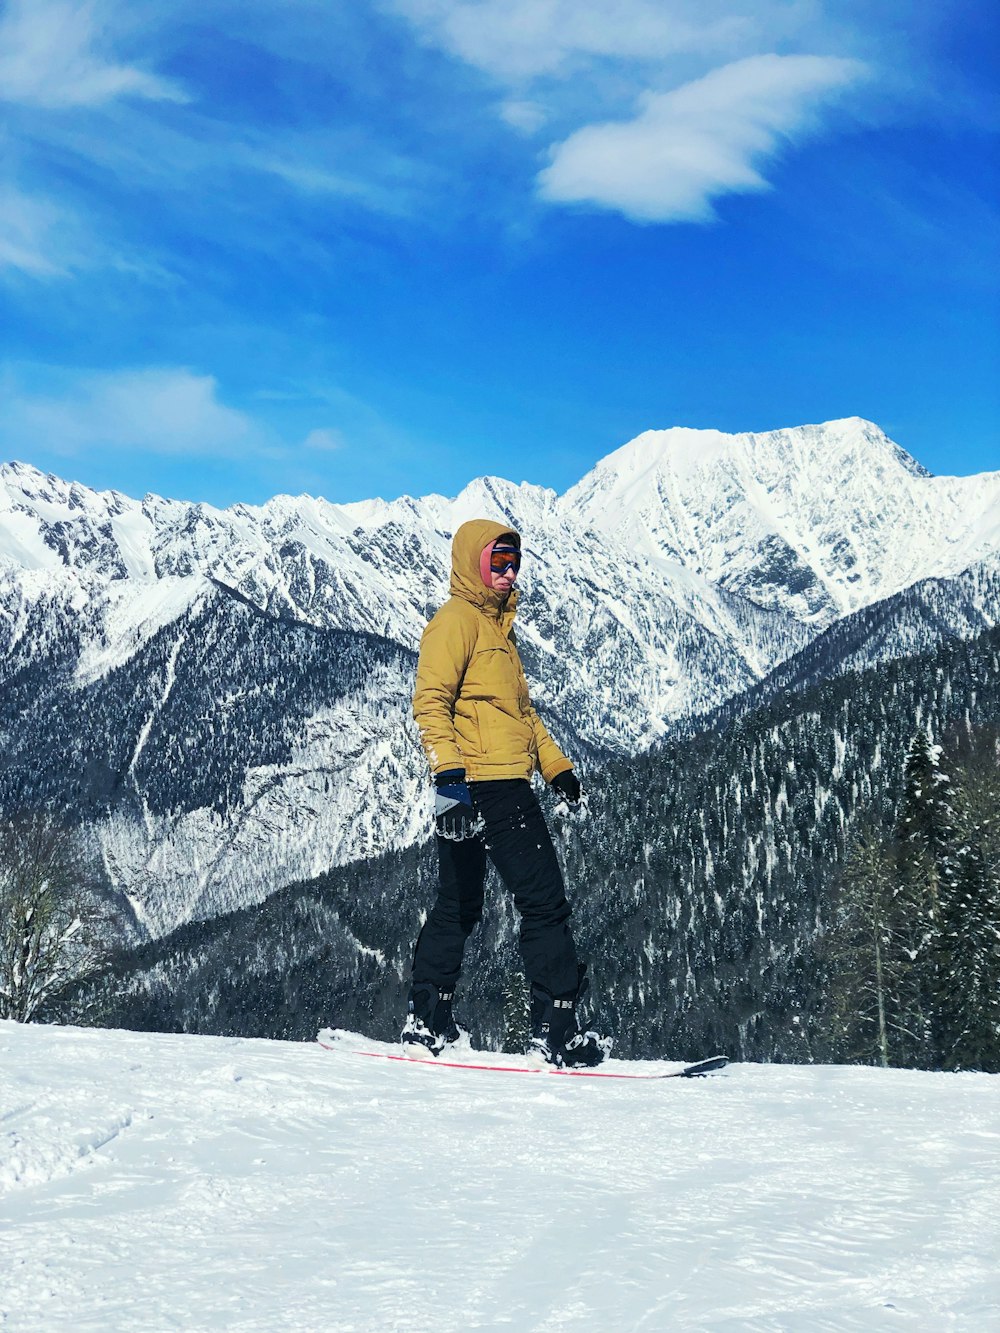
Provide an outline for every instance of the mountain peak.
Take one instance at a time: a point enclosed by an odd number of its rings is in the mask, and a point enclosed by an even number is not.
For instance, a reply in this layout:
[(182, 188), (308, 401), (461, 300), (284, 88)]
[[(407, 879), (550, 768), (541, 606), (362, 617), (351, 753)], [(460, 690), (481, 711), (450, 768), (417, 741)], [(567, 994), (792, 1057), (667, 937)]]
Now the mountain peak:
[[(607, 456), (559, 500), (563, 517), (586, 524), (651, 559), (681, 563), (729, 591), (738, 592), (766, 606), (780, 606), (807, 622), (827, 620), (914, 582), (936, 549), (979, 551), (979, 532), (994, 531), (996, 519), (980, 523), (960, 514), (974, 479), (938, 480), (866, 418), (848, 418), (766, 432), (733, 434), (680, 427), (644, 433)], [(927, 487), (937, 488), (932, 504)]]
[(29, 487), (32, 493), (36, 493), (48, 486), (58, 485), (64, 487), (69, 484), (50, 473), (45, 473), (33, 465), (17, 460), (0, 463), (0, 484), (8, 480), (21, 489)]
[(850, 453), (870, 461), (873, 455), (881, 454), (915, 476), (928, 477), (930, 473), (872, 422), (856, 416), (816, 424), (779, 428), (765, 432), (726, 433), (718, 430), (678, 426), (662, 429), (648, 429), (604, 457), (571, 491), (582, 489), (590, 476), (615, 474), (626, 485), (639, 481), (661, 467), (677, 477), (703, 471), (725, 459), (741, 454), (752, 465), (754, 456), (769, 452), (777, 457), (792, 454), (804, 455), (832, 467)]

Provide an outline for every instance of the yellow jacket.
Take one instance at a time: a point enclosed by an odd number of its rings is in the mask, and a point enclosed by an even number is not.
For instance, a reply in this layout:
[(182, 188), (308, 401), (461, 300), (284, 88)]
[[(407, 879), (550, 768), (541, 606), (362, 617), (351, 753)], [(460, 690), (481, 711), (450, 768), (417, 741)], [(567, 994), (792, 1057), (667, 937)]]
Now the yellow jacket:
[(512, 633), (517, 593), (512, 591), (502, 602), (499, 592), (484, 586), (480, 572), (480, 555), (486, 546), (513, 530), (490, 520), (473, 520), (460, 526), (453, 540), (450, 598), (429, 621), (421, 640), (412, 710), (433, 773), (463, 768), (468, 781), (529, 778), (537, 767), (546, 781), (573, 766), (551, 738), (529, 701), (527, 684)]

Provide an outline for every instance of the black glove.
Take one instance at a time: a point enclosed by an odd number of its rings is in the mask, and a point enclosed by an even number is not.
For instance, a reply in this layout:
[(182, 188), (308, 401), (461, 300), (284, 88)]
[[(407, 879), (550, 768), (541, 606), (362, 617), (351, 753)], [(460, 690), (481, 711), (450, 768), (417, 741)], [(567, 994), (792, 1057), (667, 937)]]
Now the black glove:
[(435, 804), (436, 833), (447, 840), (458, 841), (477, 837), (484, 828), (483, 820), (473, 808), (471, 793), (465, 778), (465, 769), (443, 771), (435, 776), (436, 795)]
[(570, 808), (576, 807), (581, 802), (582, 792), (580, 782), (571, 768), (558, 774), (552, 779), (551, 785), (554, 790)]
[(579, 824), (586, 820), (589, 810), (587, 796), (582, 790), (580, 782), (572, 770), (565, 770), (553, 779), (551, 785), (558, 797), (553, 813), (566, 824)]

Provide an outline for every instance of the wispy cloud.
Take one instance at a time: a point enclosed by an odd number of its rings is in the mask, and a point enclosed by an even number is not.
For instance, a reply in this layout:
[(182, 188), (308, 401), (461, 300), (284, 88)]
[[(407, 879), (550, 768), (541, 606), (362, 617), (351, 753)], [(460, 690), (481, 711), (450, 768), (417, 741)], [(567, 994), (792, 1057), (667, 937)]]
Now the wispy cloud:
[(121, 97), (178, 101), (186, 100), (186, 93), (176, 83), (135, 65), (120, 62), (108, 48), (108, 31), (100, 19), (96, 0), (10, 0), (6, 11), (0, 19), (0, 100), (48, 108), (95, 106)]
[(156, 454), (207, 457), (234, 457), (275, 447), (271, 434), (246, 414), (221, 402), (215, 378), (178, 367), (147, 368), (62, 376), (63, 383), (46, 393), (22, 391), (8, 372), (5, 394), (6, 404), (0, 435), (5, 451), (13, 456), (26, 448), (43, 448), (69, 457), (90, 450), (105, 452), (141, 450)]
[[(39, 279), (65, 278), (85, 267), (121, 267), (161, 274), (188, 269), (188, 237), (219, 244), (228, 252), (289, 253), (304, 235), (306, 248), (318, 242), (334, 207), (395, 217), (413, 215), (422, 170), (410, 154), (383, 140), (364, 123), (331, 117), (325, 100), (336, 41), (335, 21), (298, 57), (294, 80), (289, 77), (290, 55), (277, 56), (266, 47), (267, 24), (259, 35), (250, 16), (280, 22), (272, 5), (245, 0), (238, 12), (250, 24), (235, 51), (221, 31), (204, 30), (222, 44), (215, 63), (202, 57), (196, 25), (209, 20), (194, 0), (143, 0), (130, 6), (122, 0), (12, 0), (0, 13), (0, 101), (9, 107), (5, 149), (18, 164), (20, 190), (9, 187), (0, 200), (0, 266)], [(184, 87), (158, 70), (179, 47), (187, 57)], [(300, 25), (305, 42), (310, 4), (290, 4), (284, 27)], [(244, 88), (238, 78), (240, 60), (262, 81), (260, 97)], [(227, 15), (225, 0), (214, 0), (220, 15)]]
[[(685, 51), (718, 52), (747, 37), (760, 21), (730, 3), (721, 4), (716, 0), (387, 0), (389, 7), (412, 22), (424, 38), (501, 81), (521, 84), (540, 77), (568, 72), (581, 58), (596, 57), (656, 60)], [(768, 11), (774, 7), (763, 0), (757, 10)]]
[(314, 470), (335, 461), (339, 470), (392, 468), (395, 460), (412, 452), (414, 442), (381, 416), (371, 405), (335, 384), (260, 390), (253, 394), (249, 411), (233, 404), (214, 376), (185, 366), (147, 366), (98, 371), (72, 371), (57, 367), (23, 363), (10, 365), (0, 373), (4, 410), (0, 423), (0, 457), (52, 456), (53, 460), (80, 458), (124, 461), (142, 456), (227, 466), (237, 459), (275, 488), (295, 484), (321, 485), (322, 477)]
[(310, 431), (303, 442), (303, 446), (305, 450), (323, 453), (338, 452), (344, 448), (346, 442), (343, 434), (340, 430), (332, 428), (319, 428)]
[(553, 148), (551, 164), (538, 175), (540, 195), (555, 203), (585, 203), (616, 210), (638, 221), (704, 221), (713, 217), (712, 200), (722, 195), (767, 189), (762, 164), (786, 144), (820, 125), (820, 113), (835, 95), (867, 73), (861, 62), (830, 57), (767, 55), (735, 61), (668, 93), (647, 93), (641, 98), (639, 114), (630, 120), (587, 125)]
[(56, 256), (54, 234), (64, 228), (64, 219), (60, 211), (48, 202), (28, 195), (10, 185), (0, 188), (0, 270), (11, 269), (33, 277), (54, 277), (66, 272), (64, 261)]
[(853, 56), (857, 28), (832, 18), (823, 2), (789, 4), (786, 0), (484, 0), (382, 0), (411, 23), (423, 41), (476, 68), (508, 93), (495, 104), (501, 120), (523, 135), (537, 134), (543, 125), (563, 137), (550, 148), (550, 163), (535, 180), (540, 197), (552, 204), (591, 204), (643, 222), (708, 221), (713, 217), (712, 200), (726, 193), (766, 190), (765, 166), (782, 145), (802, 138), (809, 131), (836, 128), (826, 113), (835, 95), (862, 82), (867, 65)]
[(245, 173), (269, 176), (292, 187), (303, 196), (335, 198), (385, 215), (406, 215), (413, 208), (414, 183), (422, 172), (411, 159), (375, 142), (347, 144), (346, 138), (324, 128), (313, 132), (247, 132), (242, 135), (230, 136), (228, 142), (215, 144), (215, 161), (227, 158), (232, 167)]
[(547, 118), (546, 110), (541, 103), (528, 99), (512, 99), (502, 101), (499, 108), (501, 119), (514, 128), (523, 133), (532, 134), (544, 124)]

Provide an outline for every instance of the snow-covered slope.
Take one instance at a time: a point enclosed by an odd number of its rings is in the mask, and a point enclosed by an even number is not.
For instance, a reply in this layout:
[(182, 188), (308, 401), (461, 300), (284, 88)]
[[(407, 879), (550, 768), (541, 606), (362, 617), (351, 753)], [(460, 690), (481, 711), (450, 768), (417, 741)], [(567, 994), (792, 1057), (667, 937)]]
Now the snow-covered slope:
[(1000, 613), (1000, 560), (978, 562), (953, 578), (924, 580), (834, 622), (801, 651), (784, 661), (759, 683), (705, 715), (688, 719), (684, 729), (692, 732), (722, 729), (737, 716), (756, 709), (781, 694), (799, 694), (822, 681), (828, 681), (849, 672), (865, 672), (873, 666), (932, 651), (945, 639), (970, 639), (997, 624)]
[(715, 431), (678, 429), (646, 432), (605, 458), (560, 500), (561, 507), (649, 560), (678, 562), (722, 587), (821, 625), (928, 577), (953, 575), (1000, 547), (1000, 471), (973, 477), (933, 477), (871, 422), (854, 418), (817, 425), (756, 434), (727, 435)]
[(86, 825), (109, 888), (126, 899), (139, 926), (155, 936), (187, 921), (253, 903), (289, 882), (311, 879), (335, 865), (419, 840), (430, 818), (426, 770), (409, 711), (415, 655), (381, 638), (278, 620), (194, 575), (200, 585), (190, 605), (150, 635), (125, 662), (82, 673), (78, 618), (64, 600), (49, 598), (26, 615), (0, 662), (1, 807), (59, 808)]
[(985, 1330), (1000, 1322), (1000, 1200), (995, 1163), (1000, 1117), (995, 1077), (851, 1068), (744, 1065), (702, 1082), (615, 1083), (427, 1068), (325, 1053), (318, 1046), (1, 1024), (0, 1108), (0, 1323), (12, 1333), (107, 1333), (137, 1329), (318, 1330), (360, 1333), (464, 1333), (475, 1328), (537, 1333), (678, 1329), (836, 1331), (906, 1328)]

